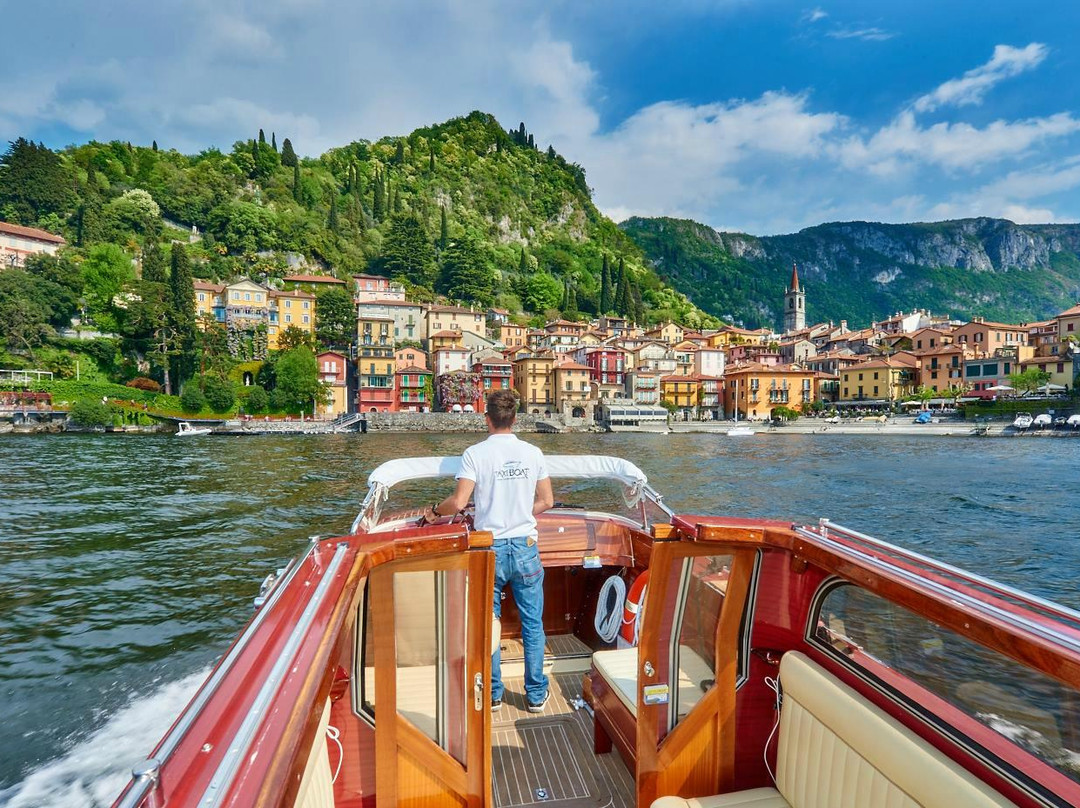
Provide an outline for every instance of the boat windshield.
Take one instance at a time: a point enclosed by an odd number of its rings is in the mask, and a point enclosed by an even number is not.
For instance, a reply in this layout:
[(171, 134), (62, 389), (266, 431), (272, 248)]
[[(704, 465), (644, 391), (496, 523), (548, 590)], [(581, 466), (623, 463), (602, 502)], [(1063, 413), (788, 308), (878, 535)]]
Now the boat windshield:
[[(636, 524), (646, 526), (659, 519), (666, 521), (673, 515), (663, 504), (661, 495), (649, 485), (647, 477), (637, 466), (621, 458), (590, 455), (547, 455), (546, 460), (552, 481), (556, 508), (603, 512), (626, 517)], [(455, 476), (460, 467), (460, 457), (406, 458), (390, 461), (377, 467), (368, 478), (369, 490), (361, 510), (353, 523), (352, 530), (371, 529), (385, 521), (384, 514), (403, 514), (423, 508), (451, 492)]]

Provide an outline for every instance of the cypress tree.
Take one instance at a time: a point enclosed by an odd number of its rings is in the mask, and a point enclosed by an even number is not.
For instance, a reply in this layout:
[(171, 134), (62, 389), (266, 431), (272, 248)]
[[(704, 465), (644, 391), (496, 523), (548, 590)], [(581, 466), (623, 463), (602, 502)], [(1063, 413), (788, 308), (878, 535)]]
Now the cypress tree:
[(271, 146), (274, 151), (277, 152), (276, 133), (272, 132), (271, 142)]
[(165, 284), (168, 279), (166, 272), (164, 256), (157, 242), (152, 240), (148, 242), (144, 250), (142, 264), (142, 279), (147, 282)]
[(259, 144), (264, 144), (266, 143), (264, 131), (260, 127), (258, 135), (258, 140)]
[(335, 233), (338, 231), (337, 196), (336, 190), (331, 194), (329, 215), (328, 222), (328, 226), (331, 231)]
[(159, 151), (158, 150), (158, 146), (156, 140), (152, 140), (152, 150), (155, 152)]
[(393, 213), (392, 185), (387, 177), (386, 186), (386, 192), (385, 209), (388, 214)]
[(382, 221), (384, 213), (384, 200), (385, 196), (383, 186), (382, 174), (376, 170), (373, 186), (373, 192), (372, 215), (374, 220), (378, 222)]
[(440, 209), (440, 233), (439, 246), (441, 251), (445, 251), (447, 249), (448, 241), (448, 222), (446, 208), (444, 204)]
[(170, 320), (177, 337), (179, 352), (174, 359), (173, 366), (178, 380), (190, 377), (194, 370), (194, 355), (196, 320), (193, 280), (190, 262), (183, 244), (177, 243), (172, 247), (169, 283)]
[(612, 309), (613, 299), (611, 285), (611, 273), (607, 254), (604, 253), (602, 262), (601, 289), (599, 307), (599, 313), (602, 315), (607, 313)]
[(402, 209), (402, 204), (399, 190), (395, 189), (393, 197), (393, 202), (392, 209), (394, 213), (400, 213)]
[(560, 310), (564, 312), (567, 310), (569, 298), (569, 282), (564, 280), (564, 284), (563, 295), (560, 304)]
[(526, 130), (524, 122), (520, 122), (517, 134), (516, 142), (522, 146), (526, 145)]
[(535, 149), (535, 144), (533, 135), (530, 133), (528, 136), (527, 146), (531, 149)]
[(257, 169), (259, 162), (259, 157), (258, 140), (251, 140), (251, 151), (253, 162), (253, 172)]
[(564, 311), (574, 315), (578, 314), (578, 304), (577, 300), (576, 289), (572, 284), (568, 284), (567, 303)]
[(290, 138), (285, 138), (282, 145), (281, 156), (281, 164), (285, 166), (295, 166), (298, 162), (297, 156), (294, 150)]
[(521, 249), (519, 263), (519, 272), (522, 274), (527, 274), (529, 267), (524, 246), (522, 246)]
[(621, 316), (631, 316), (633, 303), (630, 288), (630, 283), (625, 268), (624, 260), (620, 258), (618, 282), (618, 288), (616, 294), (615, 308), (617, 313)]
[(295, 201), (299, 202), (301, 201), (300, 186), (300, 168), (298, 162), (293, 162), (293, 182), (292, 193)]
[(403, 164), (405, 159), (404, 148), (404, 141), (399, 139), (397, 143), (395, 155), (395, 163), (399, 165)]
[(80, 246), (84, 246), (89, 243), (100, 240), (102, 235), (101, 218), (102, 203), (93, 166), (89, 166), (87, 173), (87, 181), (82, 194), (82, 201), (77, 212), (76, 235), (76, 243)]
[(435, 172), (435, 157), (433, 145), (431, 145), (429, 153), (429, 172)]
[(554, 160), (556, 157), (556, 153), (552, 145), (549, 144), (547, 151), (547, 155), (548, 159)]

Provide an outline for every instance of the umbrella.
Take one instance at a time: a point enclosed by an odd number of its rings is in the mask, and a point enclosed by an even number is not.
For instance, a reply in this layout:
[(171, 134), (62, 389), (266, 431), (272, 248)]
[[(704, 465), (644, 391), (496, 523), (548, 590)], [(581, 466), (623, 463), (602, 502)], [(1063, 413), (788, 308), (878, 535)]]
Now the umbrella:
[(1038, 388), (1045, 393), (1048, 393), (1052, 391), (1064, 391), (1066, 386), (1050, 383), (1049, 382)]
[(1011, 386), (998, 384), (984, 389), (991, 391), (1012, 391), (1015, 389)]

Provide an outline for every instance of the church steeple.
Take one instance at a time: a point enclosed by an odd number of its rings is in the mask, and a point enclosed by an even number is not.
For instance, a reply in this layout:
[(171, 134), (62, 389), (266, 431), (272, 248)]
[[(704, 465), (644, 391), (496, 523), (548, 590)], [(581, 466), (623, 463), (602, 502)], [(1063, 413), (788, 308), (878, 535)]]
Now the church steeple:
[(793, 263), (791, 279), (789, 287), (785, 292), (784, 301), (784, 332), (789, 333), (805, 329), (805, 291), (801, 288), (798, 277), (797, 264)]

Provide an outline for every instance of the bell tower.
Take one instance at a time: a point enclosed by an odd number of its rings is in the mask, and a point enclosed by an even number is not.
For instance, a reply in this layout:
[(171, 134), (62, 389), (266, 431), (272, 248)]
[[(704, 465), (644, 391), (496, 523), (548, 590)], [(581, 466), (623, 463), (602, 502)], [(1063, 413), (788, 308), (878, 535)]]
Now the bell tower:
[(790, 333), (805, 328), (806, 319), (805, 312), (805, 292), (800, 286), (797, 270), (797, 265), (793, 263), (791, 279), (789, 287), (785, 292), (784, 301), (784, 333)]

